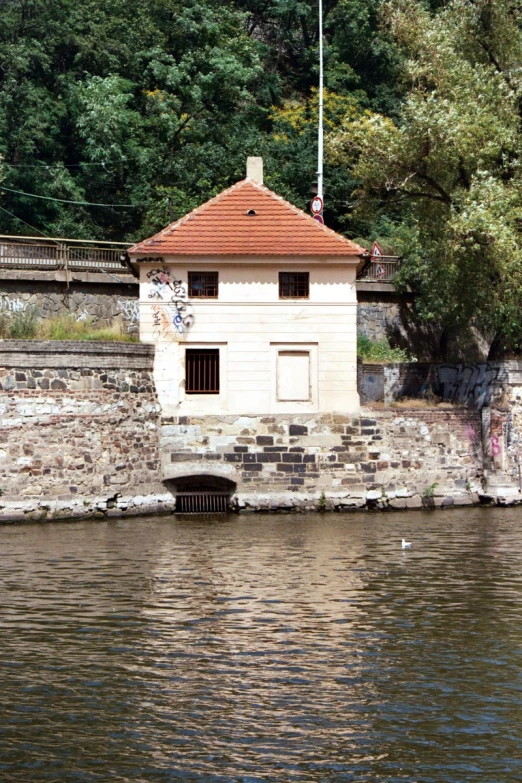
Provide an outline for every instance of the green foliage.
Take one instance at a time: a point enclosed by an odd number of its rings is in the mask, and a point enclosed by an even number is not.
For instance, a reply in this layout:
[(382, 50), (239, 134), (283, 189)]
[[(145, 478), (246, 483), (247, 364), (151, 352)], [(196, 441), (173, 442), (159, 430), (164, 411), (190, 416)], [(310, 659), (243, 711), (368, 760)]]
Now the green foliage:
[(433, 498), (435, 493), (435, 489), (437, 488), (438, 484), (439, 483), (435, 482), (434, 483), (424, 489), (422, 496), (424, 499), (428, 499)]
[(0, 314), (0, 337), (11, 339), (31, 339), (35, 338), (38, 328), (38, 312), (36, 308), (31, 306), (12, 315), (3, 310)]
[(131, 336), (123, 333), (121, 326), (117, 325), (109, 326), (105, 327), (101, 326), (94, 326), (90, 320), (78, 320), (72, 315), (62, 315), (40, 321), (37, 335), (39, 339), (54, 340), (73, 340), (137, 342), (137, 338)]
[(322, 491), (317, 504), (317, 510), (322, 513), (326, 511), (327, 505), (326, 496), (324, 491)]
[(365, 361), (369, 363), (398, 363), (411, 362), (416, 360), (405, 349), (397, 348), (392, 348), (386, 339), (379, 341), (373, 341), (364, 335), (359, 335), (357, 342), (357, 354)]
[(400, 281), (418, 293), (418, 310), (425, 320), (442, 321), (450, 335), (471, 324), (496, 337), (496, 345), (505, 348), (517, 346), (522, 334), (522, 227), (519, 217), (522, 204), (522, 77), (519, 66), (522, 56), (522, 9), (505, 0), (451, 0), (434, 13), (416, 0), (390, 0), (384, 3), (384, 20), (390, 33), (404, 54), (403, 78), (409, 88), (397, 118), (370, 111), (358, 118), (347, 117), (343, 127), (330, 140), (330, 156), (337, 166), (342, 162), (358, 181), (357, 212), (367, 220), (389, 219), (403, 239), (395, 245), (404, 255)]
[[(316, 175), (317, 138), (315, 125), (318, 49), (317, 0), (238, 0), (233, 4), (220, 0), (142, 0), (26, 1), (3, 0), (0, 33), (0, 155), (4, 157), (4, 187), (52, 198), (108, 204), (132, 204), (134, 209), (62, 204), (0, 190), (0, 232), (33, 233), (32, 227), (49, 235), (109, 239), (139, 239), (166, 225), (171, 198), (174, 219), (244, 176), (246, 156), (260, 154), (265, 157), (267, 183), (304, 208), (307, 204)], [(381, 0), (332, 0), (324, 12), (326, 81), (330, 94), (366, 109), (396, 112), (401, 88), (397, 81), (398, 49), (378, 23)], [(344, 166), (327, 165), (327, 224), (361, 234), (367, 229), (364, 221), (352, 219), (346, 207), (356, 182)], [(279, 111), (294, 105), (303, 107), (308, 121), (282, 139)]]
[(21, 339), (28, 340), (33, 339), (56, 340), (87, 340), (137, 342), (137, 338), (123, 332), (121, 325), (117, 324), (110, 326), (95, 326), (88, 320), (79, 321), (72, 315), (67, 314), (45, 319), (39, 319), (37, 308), (29, 307), (12, 315), (4, 311), (0, 311), (0, 339)]

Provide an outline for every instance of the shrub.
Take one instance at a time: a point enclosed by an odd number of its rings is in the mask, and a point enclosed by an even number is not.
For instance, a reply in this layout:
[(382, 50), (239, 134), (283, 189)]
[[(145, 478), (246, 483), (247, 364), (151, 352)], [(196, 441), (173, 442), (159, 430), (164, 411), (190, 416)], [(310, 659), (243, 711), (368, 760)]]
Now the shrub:
[(87, 340), (136, 342), (137, 338), (124, 333), (121, 325), (115, 324), (111, 326), (94, 326), (91, 320), (78, 320), (72, 315), (62, 315), (47, 319), (41, 321), (38, 336), (43, 339), (52, 340)]
[(7, 333), (7, 337), (11, 339), (33, 339), (37, 336), (39, 318), (37, 307), (30, 306), (25, 309), (19, 311), (8, 317)]
[(357, 343), (357, 353), (365, 362), (384, 363), (400, 363), (416, 361), (416, 358), (410, 355), (407, 350), (400, 348), (392, 348), (387, 339), (377, 341), (373, 341), (364, 335), (359, 335)]
[(0, 339), (4, 339), (8, 337), (8, 330), (10, 319), (8, 313), (4, 310), (0, 310)]
[(94, 326), (91, 320), (78, 320), (72, 315), (66, 314), (44, 319), (39, 318), (37, 308), (29, 307), (24, 310), (14, 314), (4, 311), (0, 311), (0, 339), (34, 339), (57, 340), (86, 340), (138, 342), (138, 338), (124, 333), (121, 324), (116, 324), (109, 326)]

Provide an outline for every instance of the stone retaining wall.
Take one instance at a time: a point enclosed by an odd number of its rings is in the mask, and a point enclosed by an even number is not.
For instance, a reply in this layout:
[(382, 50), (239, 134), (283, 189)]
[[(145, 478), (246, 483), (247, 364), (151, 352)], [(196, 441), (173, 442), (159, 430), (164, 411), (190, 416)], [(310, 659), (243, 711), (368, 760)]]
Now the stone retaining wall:
[(387, 404), (406, 398), (437, 397), (441, 400), (466, 405), (471, 408), (479, 409), (490, 405), (498, 390), (509, 385), (508, 376), (508, 362), (451, 363), (433, 362), (411, 362), (413, 363), (382, 364), (362, 363), (358, 369), (358, 388), (362, 404), (383, 401)]
[(399, 305), (397, 301), (366, 301), (362, 299), (361, 294), (358, 295), (357, 330), (359, 335), (363, 335), (373, 341), (381, 341), (389, 339), (390, 335), (395, 334), (401, 334), (404, 330), (401, 319)]
[(303, 509), (332, 508), (345, 509), (376, 505), (402, 508), (428, 505), (478, 502), (477, 492), (481, 490), (482, 468), (481, 420), (479, 412), (462, 410), (384, 410), (354, 417), (341, 415), (209, 417), (181, 417), (162, 421), (160, 444), (163, 478), (174, 483), (190, 475), (211, 475), (229, 479), (237, 484), (235, 501), (239, 509)]
[(0, 520), (9, 521), (33, 519), (110, 516), (165, 511), (174, 507), (174, 499), (161, 482), (158, 436), (159, 410), (152, 375), (154, 351), (152, 346), (114, 343), (94, 344), (70, 341), (62, 343), (44, 342), (0, 341)]
[[(478, 410), (463, 408), (383, 408), (363, 411), (358, 416), (338, 414), (179, 417), (162, 419), (153, 381), (154, 347), (145, 344), (18, 341), (0, 341), (0, 521), (116, 516), (174, 511), (176, 490), (188, 478), (199, 477), (200, 486), (220, 478), (233, 483), (233, 506), (239, 510), (345, 510), (363, 508), (411, 508), (487, 502), (521, 503), (522, 363), (505, 362), (491, 381), (491, 403)], [(468, 394), (470, 381), (476, 376), (456, 372), (456, 393)]]
[(126, 333), (137, 334), (139, 329), (138, 285), (136, 279), (123, 271), (117, 274), (71, 272), (67, 283), (65, 272), (60, 270), (51, 272), (15, 270), (0, 270), (0, 313), (6, 313), (12, 316), (22, 313), (29, 308), (34, 308), (41, 319), (66, 314), (74, 316), (78, 320), (88, 320), (94, 325), (104, 327), (118, 322)]

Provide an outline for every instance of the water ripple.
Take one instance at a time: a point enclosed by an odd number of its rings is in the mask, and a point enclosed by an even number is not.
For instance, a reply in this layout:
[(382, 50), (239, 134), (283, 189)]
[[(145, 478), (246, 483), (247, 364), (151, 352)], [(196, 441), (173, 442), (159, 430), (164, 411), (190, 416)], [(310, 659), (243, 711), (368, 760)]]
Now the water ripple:
[[(0, 782), (5, 783), (93, 783), (101, 781), (128, 783), (303, 781), (377, 783), (476, 783), (508, 783), (520, 779), (522, 656), (522, 539), (518, 509), (476, 509), (438, 513), (324, 515), (186, 520), (170, 518), (0, 528), (0, 640)], [(402, 535), (414, 542), (411, 550), (401, 551)]]

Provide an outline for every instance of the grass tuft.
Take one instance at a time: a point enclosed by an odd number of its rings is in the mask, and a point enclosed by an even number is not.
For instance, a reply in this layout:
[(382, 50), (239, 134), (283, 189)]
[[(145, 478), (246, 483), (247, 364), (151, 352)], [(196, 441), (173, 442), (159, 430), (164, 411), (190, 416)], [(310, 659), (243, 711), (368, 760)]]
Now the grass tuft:
[(138, 338), (125, 333), (121, 325), (117, 324), (110, 326), (94, 326), (90, 320), (78, 320), (72, 315), (60, 315), (52, 318), (40, 319), (36, 308), (25, 308), (27, 309), (13, 315), (0, 311), (0, 338), (7, 339), (21, 339), (66, 340), (107, 341), (128, 342), (139, 342)]

